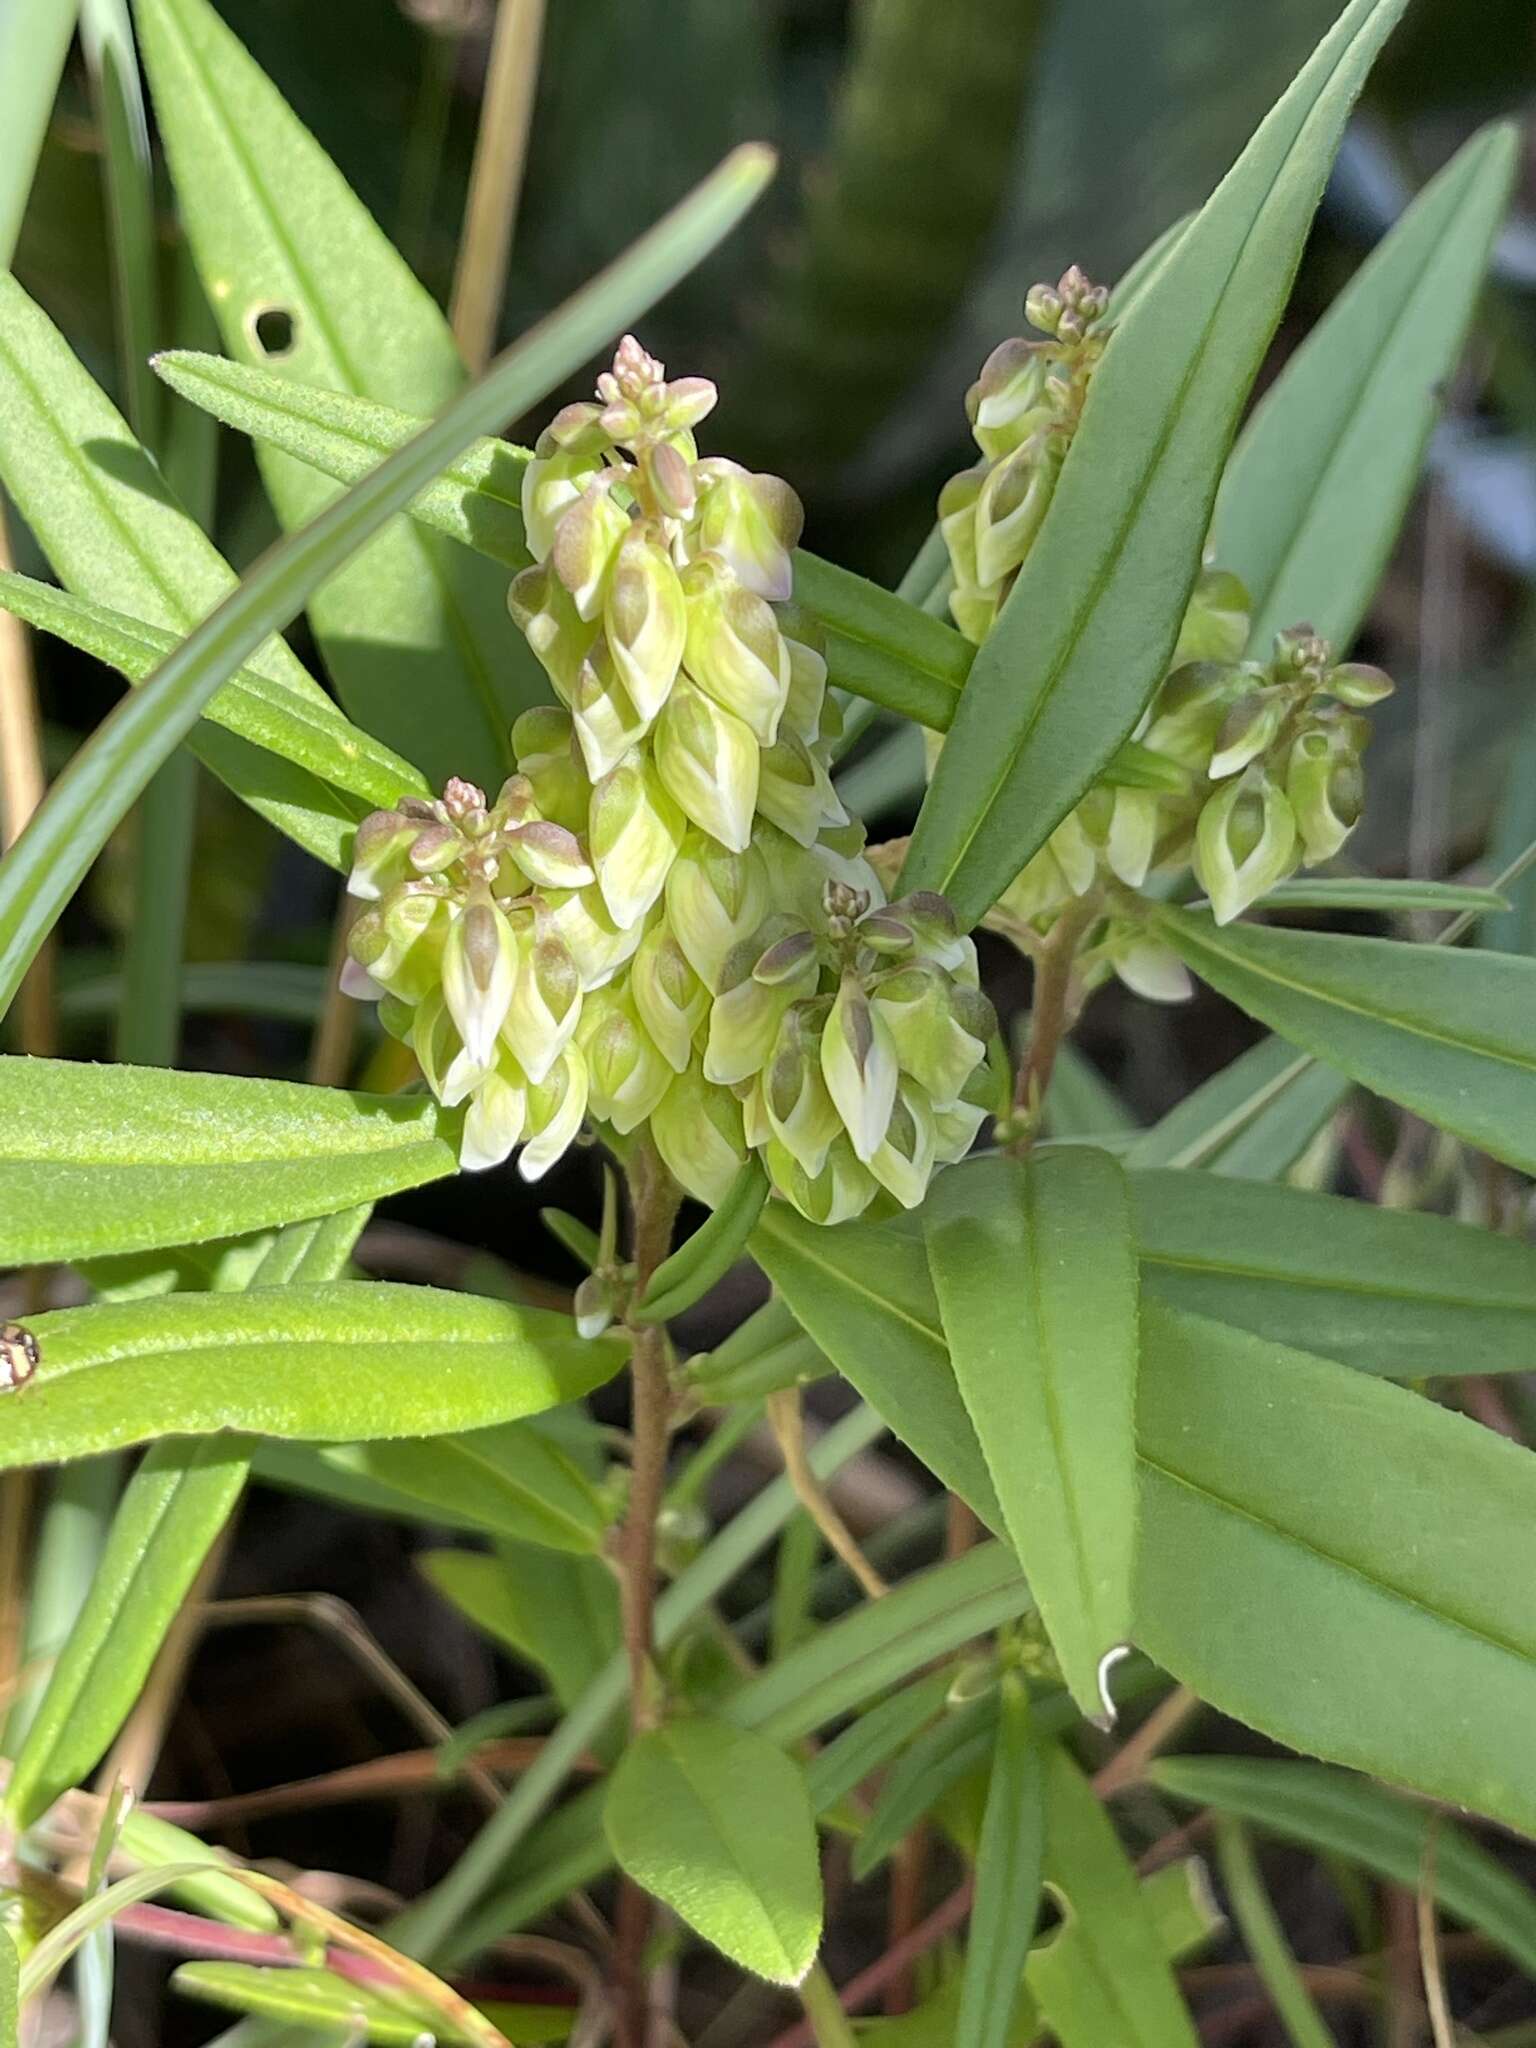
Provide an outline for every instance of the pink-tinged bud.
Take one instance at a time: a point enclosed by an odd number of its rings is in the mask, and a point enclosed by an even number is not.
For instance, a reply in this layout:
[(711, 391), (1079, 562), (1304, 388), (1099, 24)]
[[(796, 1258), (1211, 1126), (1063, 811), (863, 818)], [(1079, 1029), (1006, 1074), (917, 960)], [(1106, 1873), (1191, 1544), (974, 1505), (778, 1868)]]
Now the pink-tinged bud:
[(651, 926), (640, 943), (631, 970), (630, 985), (640, 1020), (670, 1066), (681, 1075), (694, 1059), (694, 1042), (710, 1011), (710, 994), (689, 964), (670, 928), (663, 922)]
[(612, 918), (597, 886), (591, 885), (580, 891), (547, 891), (543, 896), (549, 931), (568, 947), (586, 993), (603, 986), (631, 959), (640, 942), (643, 927), (639, 923), (627, 929), (619, 927)]
[(545, 453), (558, 449), (569, 454), (584, 453), (595, 457), (600, 455), (605, 445), (605, 439), (600, 422), (601, 407), (589, 401), (571, 403), (562, 408), (549, 423), (540, 438)]
[(597, 624), (582, 620), (568, 591), (549, 567), (542, 565), (518, 573), (508, 591), (508, 610), (548, 675), (562, 701), (569, 704), (580, 672), (597, 636)]
[(656, 724), (654, 746), (656, 766), (666, 788), (691, 821), (732, 851), (744, 851), (749, 843), (759, 784), (759, 746), (747, 724), (712, 700), (685, 677), (680, 677)]
[(527, 1115), (527, 1087), (513, 1060), (506, 1058), (490, 1069), (472, 1094), (464, 1122), (459, 1164), (466, 1171), (480, 1171), (503, 1163), (523, 1136)]
[(443, 951), (442, 976), (446, 1003), (472, 1065), (487, 1067), (495, 1056), (496, 1042), (510, 1008), (518, 973), (518, 945), (509, 919), (489, 898), (472, 900), (450, 925)]
[(995, 462), (1011, 454), (1052, 418), (1045, 384), (1050, 361), (1043, 345), (1019, 336), (1001, 343), (984, 364), (978, 380), (967, 395), (966, 404), (976, 442), (986, 456)]
[(667, 441), (645, 445), (639, 452), (639, 462), (646, 489), (656, 512), (664, 519), (681, 522), (691, 518), (696, 504), (696, 488), (693, 467), (681, 452)]
[(694, 972), (712, 993), (720, 987), (723, 966), (732, 949), (756, 932), (767, 914), (770, 898), (768, 875), (761, 852), (754, 846), (742, 853), (727, 852), (706, 833), (695, 832), (687, 838), (668, 875), (665, 889), (667, 922)]
[(740, 718), (764, 747), (773, 744), (792, 678), (791, 659), (770, 605), (734, 578), (719, 556), (705, 555), (689, 565), (682, 580), (687, 614), (686, 665), (690, 678), (720, 705)]
[(532, 940), (524, 939), (520, 972), (501, 1035), (530, 1082), (542, 1082), (576, 1033), (582, 1006), (581, 980), (572, 951), (554, 929), (548, 912), (541, 909), (536, 916)]
[(541, 1084), (530, 1084), (527, 1091), (527, 1140), (518, 1156), (518, 1169), (524, 1181), (535, 1182), (562, 1157), (578, 1134), (587, 1109), (588, 1079), (585, 1061), (577, 1046), (569, 1046)]
[(412, 841), (408, 851), (409, 868), (417, 875), (428, 876), (444, 873), (461, 859), (468, 849), (469, 841), (454, 825), (435, 821), (422, 827)]
[(923, 1201), (934, 1169), (936, 1152), (936, 1128), (933, 1107), (923, 1087), (914, 1080), (903, 1077), (898, 1087), (897, 1095), (884, 1139), (871, 1158), (868, 1168), (878, 1181), (906, 1210), (914, 1209)]
[(1211, 903), (1216, 923), (1227, 924), (1292, 871), (1296, 858), (1296, 823), (1291, 804), (1262, 767), (1257, 766), (1220, 787), (1202, 807), (1196, 830), (1194, 870)]
[(1052, 441), (1041, 435), (1018, 449), (992, 470), (983, 483), (976, 507), (976, 549), (977, 581), (984, 587), (998, 583), (1021, 565), (1045, 516), (1055, 488), (1061, 457)]
[(650, 1115), (650, 1133), (665, 1164), (676, 1180), (691, 1196), (713, 1208), (726, 1197), (747, 1157), (741, 1105), (730, 1092), (707, 1083), (697, 1062), (678, 1075)]
[(564, 827), (546, 820), (535, 820), (514, 828), (505, 835), (505, 842), (515, 864), (535, 886), (553, 888), (582, 888), (594, 880), (594, 869), (577, 836)]
[(637, 708), (618, 672), (606, 643), (599, 641), (578, 674), (571, 701), (577, 739), (588, 777), (594, 784), (615, 767), (650, 729), (651, 721)]
[(761, 1102), (773, 1136), (812, 1179), (823, 1170), (830, 1147), (843, 1128), (821, 1071), (821, 1036), (826, 1013), (824, 1004), (795, 1003), (785, 1012), (761, 1081)]
[(867, 1164), (885, 1136), (895, 1099), (899, 1066), (887, 1026), (874, 1013), (864, 990), (854, 975), (845, 973), (823, 1034), (821, 1055), (824, 1078), (859, 1160)]
[(765, 986), (774, 987), (793, 983), (797, 988), (802, 986), (813, 969), (819, 972), (817, 940), (807, 927), (789, 931), (766, 946), (756, 960), (751, 970), (753, 979)]
[(763, 1158), (774, 1187), (801, 1214), (818, 1225), (832, 1226), (855, 1218), (867, 1208), (880, 1189), (872, 1174), (858, 1161), (847, 1138), (840, 1136), (831, 1147), (821, 1172), (814, 1177), (808, 1176), (789, 1150), (773, 1139), (763, 1148)]
[(584, 445), (579, 437), (572, 446), (560, 447), (551, 429), (541, 435), (535, 454), (524, 469), (521, 487), (521, 502), (527, 545), (536, 562), (543, 562), (551, 552), (557, 527), (565, 514), (581, 497), (601, 467), (601, 433), (596, 447)]
[(1244, 694), (1229, 708), (1219, 729), (1207, 773), (1210, 780), (1220, 780), (1239, 772), (1266, 752), (1275, 741), (1295, 700), (1291, 689), (1269, 685)]
[(615, 479), (614, 472), (602, 472), (562, 514), (555, 529), (549, 558), (558, 579), (572, 598), (577, 614), (584, 621), (594, 621), (601, 612), (610, 568), (631, 523), (630, 515), (613, 500), (611, 487)]
[(363, 1001), (378, 1001), (387, 997), (388, 991), (368, 973), (358, 960), (349, 955), (343, 962), (338, 980), (338, 986), (341, 993), (354, 1000)]
[(410, 873), (408, 850), (423, 828), (420, 820), (399, 810), (378, 810), (361, 820), (354, 837), (351, 869), (346, 886), (348, 895), (363, 901), (376, 901)]
[(686, 834), (685, 817), (664, 786), (646, 750), (637, 748), (593, 786), (589, 816), (589, 840), (599, 888), (615, 923), (624, 930), (637, 923), (658, 899)]
[(700, 423), (714, 408), (718, 400), (717, 387), (710, 379), (695, 376), (676, 379), (666, 385), (663, 418), (668, 429), (674, 433), (687, 432)]
[(824, 825), (846, 825), (849, 815), (838, 799), (825, 766), (799, 736), (787, 731), (775, 745), (764, 750), (761, 759), (756, 808), (798, 844), (807, 848), (814, 845)]
[(407, 1002), (418, 1002), (440, 979), (443, 940), (455, 909), (450, 899), (432, 888), (407, 882), (396, 887), (375, 909), (364, 913), (354, 923), (348, 941), (350, 956), (380, 985)]
[(586, 1003), (578, 1036), (589, 1074), (589, 1108), (596, 1117), (611, 1124), (621, 1136), (639, 1127), (664, 1096), (673, 1079), (673, 1070), (643, 1026), (629, 990), (610, 988)]
[(756, 475), (721, 457), (697, 465), (698, 507), (688, 535), (688, 552), (695, 557), (710, 551), (720, 557), (743, 587), (772, 603), (789, 599), (793, 584), (791, 552), (798, 542), (803, 525), (803, 508), (797, 495), (784, 481), (770, 475)]
[(604, 631), (617, 670), (636, 708), (649, 720), (657, 715), (671, 690), (682, 661), (688, 621), (682, 582), (654, 526), (635, 522), (624, 537), (615, 557), (604, 601)]
[(960, 932), (957, 918), (948, 899), (937, 891), (921, 890), (911, 893), (869, 913), (865, 924), (880, 916), (896, 920), (911, 936), (911, 942), (920, 957), (948, 971), (955, 971), (974, 966), (974, 947), (968, 937)]

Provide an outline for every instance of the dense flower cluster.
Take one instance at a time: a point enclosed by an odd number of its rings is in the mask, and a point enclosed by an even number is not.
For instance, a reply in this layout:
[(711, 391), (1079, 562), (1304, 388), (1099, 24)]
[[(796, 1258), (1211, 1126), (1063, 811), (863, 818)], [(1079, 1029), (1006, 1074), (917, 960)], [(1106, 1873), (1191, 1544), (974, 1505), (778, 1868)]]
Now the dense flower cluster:
[[(1144, 994), (1165, 998), (1186, 992), (1188, 979), (1173, 957), (1148, 943), (1135, 919), (1115, 916), (1113, 883), (1138, 891), (1150, 876), (1192, 866), (1219, 922), (1228, 922), (1296, 869), (1335, 857), (1359, 818), (1362, 799), (1361, 756), (1371, 730), (1360, 712), (1391, 692), (1391, 680), (1366, 664), (1334, 664), (1329, 645), (1304, 625), (1279, 635), (1269, 664), (1241, 660), (1250, 628), (1248, 595), (1237, 578), (1208, 564), (1197, 579), (1168, 675), (1134, 738), (1028, 863), (986, 921), (1028, 948), (1073, 904), (1095, 904), (1105, 913), (1085, 965), (1088, 980), (1113, 969)], [(978, 645), (985, 639), (1038, 533), (1105, 345), (1106, 293), (1073, 267), (1055, 286), (1036, 286), (1025, 309), (1044, 338), (1007, 340), (991, 355), (966, 400), (982, 461), (953, 479), (940, 495), (939, 515), (953, 574), (950, 608), (959, 628)]]
[(681, 1185), (713, 1204), (755, 1151), (779, 1192), (816, 1221), (857, 1215), (883, 1186), (908, 1206), (920, 1200), (935, 1162), (963, 1154), (985, 1114), (977, 1076), (994, 1024), (975, 983), (975, 952), (938, 896), (890, 904), (829, 778), (829, 746), (840, 724), (814, 628), (790, 603), (801, 506), (785, 483), (697, 453), (692, 431), (716, 399), (704, 379), (666, 380), (662, 366), (626, 338), (593, 403), (567, 406), (543, 433), (524, 474), (523, 513), (533, 565), (514, 580), (509, 603), (561, 702), (524, 714), (511, 733), (517, 770), (494, 799), (458, 780), (434, 803), (409, 798), (361, 826), (349, 888), (369, 904), (352, 929), (347, 987), (380, 998), (384, 1024), (411, 1044), (430, 1087), (445, 1104), (467, 1103), (462, 1162), (486, 1167), (518, 1147), (525, 1176), (542, 1174), (590, 1117), (623, 1137), (645, 1125)]

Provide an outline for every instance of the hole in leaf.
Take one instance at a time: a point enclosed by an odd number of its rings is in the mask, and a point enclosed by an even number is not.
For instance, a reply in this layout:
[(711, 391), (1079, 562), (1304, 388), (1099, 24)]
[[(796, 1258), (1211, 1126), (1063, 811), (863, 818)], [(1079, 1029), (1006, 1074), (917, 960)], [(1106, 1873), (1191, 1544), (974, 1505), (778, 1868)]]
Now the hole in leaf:
[(251, 308), (246, 318), (247, 331), (257, 351), (269, 359), (277, 359), (292, 353), (297, 337), (296, 315), (287, 307), (277, 304), (270, 304)]

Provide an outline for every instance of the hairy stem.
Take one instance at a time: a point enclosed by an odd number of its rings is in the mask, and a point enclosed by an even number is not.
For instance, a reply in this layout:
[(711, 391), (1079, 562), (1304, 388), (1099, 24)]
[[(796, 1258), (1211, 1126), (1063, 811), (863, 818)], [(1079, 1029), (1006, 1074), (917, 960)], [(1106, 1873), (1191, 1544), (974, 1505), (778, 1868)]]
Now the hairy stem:
[[(656, 1526), (663, 1503), (672, 1396), (664, 1327), (631, 1320), (632, 1451), (629, 1501), (618, 1558), (623, 1639), (628, 1665), (631, 1727), (638, 1734), (657, 1726), (662, 1702), (653, 1663), (656, 1586)], [(654, 1271), (667, 1256), (681, 1194), (648, 1138), (635, 1147), (628, 1166), (635, 1276), (631, 1299), (638, 1303)], [(618, 1997), (618, 2048), (646, 2048), (649, 2018), (642, 1959), (651, 1919), (648, 1895), (626, 1882), (620, 1897), (614, 1967)]]

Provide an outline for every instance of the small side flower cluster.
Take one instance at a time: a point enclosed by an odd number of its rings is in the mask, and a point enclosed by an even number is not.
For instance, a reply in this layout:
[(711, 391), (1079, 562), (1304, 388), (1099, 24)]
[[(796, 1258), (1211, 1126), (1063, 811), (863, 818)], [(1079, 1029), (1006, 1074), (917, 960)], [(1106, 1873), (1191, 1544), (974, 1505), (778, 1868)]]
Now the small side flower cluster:
[[(985, 921), (1029, 951), (1073, 905), (1097, 906), (1103, 913), (1082, 965), (1085, 984), (1113, 970), (1145, 996), (1172, 1000), (1188, 991), (1188, 977), (1173, 956), (1148, 942), (1135, 915), (1116, 915), (1113, 885), (1139, 891), (1149, 876), (1192, 865), (1219, 922), (1228, 922), (1297, 869), (1335, 857), (1360, 816), (1363, 788), (1361, 757), (1371, 731), (1361, 712), (1391, 692), (1390, 678), (1365, 664), (1335, 664), (1329, 646), (1306, 625), (1281, 633), (1269, 664), (1242, 661), (1250, 626), (1248, 595), (1237, 578), (1207, 563), (1196, 581), (1170, 671), (1136, 735), (1026, 866)], [(955, 581), (950, 606), (959, 628), (978, 645), (985, 638), (1039, 531), (1104, 346), (1107, 294), (1073, 267), (1056, 286), (1036, 286), (1025, 301), (1029, 319), (1048, 338), (1009, 340), (993, 351), (966, 403), (983, 461), (947, 484), (938, 505)]]
[(692, 431), (716, 399), (704, 379), (666, 380), (662, 366), (626, 337), (593, 402), (565, 407), (541, 437), (524, 474), (523, 513), (534, 565), (515, 579), (508, 602), (561, 701), (523, 715), (511, 733), (517, 769), (495, 799), (458, 780), (434, 804), (410, 799), (363, 822), (349, 888), (370, 903), (353, 928), (346, 987), (379, 1000), (384, 1025), (411, 1044), (431, 1089), (446, 1105), (468, 1102), (461, 1159), (470, 1168), (498, 1163), (519, 1146), (524, 1176), (542, 1174), (590, 1118), (624, 1137), (645, 1125), (682, 1186), (713, 1205), (756, 1151), (779, 1192), (816, 1221), (857, 1215), (882, 1187), (915, 1204), (937, 1160), (962, 1154), (985, 1115), (977, 1076), (993, 1024), (975, 985), (975, 952), (937, 896), (891, 906), (830, 781), (829, 750), (840, 720), (813, 624), (790, 603), (801, 506), (784, 483), (697, 453)]

